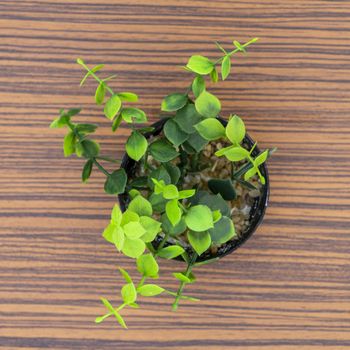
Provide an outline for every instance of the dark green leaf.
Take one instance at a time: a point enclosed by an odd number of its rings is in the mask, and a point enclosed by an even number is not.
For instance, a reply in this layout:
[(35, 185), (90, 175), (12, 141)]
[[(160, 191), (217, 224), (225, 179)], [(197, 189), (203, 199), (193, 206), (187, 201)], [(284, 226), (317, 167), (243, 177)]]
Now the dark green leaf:
[(122, 119), (122, 115), (120, 113), (113, 121), (112, 127), (112, 131), (115, 132), (118, 128), (121, 123)]
[(208, 206), (212, 211), (219, 210), (223, 216), (230, 216), (230, 209), (227, 203), (222, 197), (220, 194), (214, 195), (209, 193), (205, 191), (199, 191), (197, 192), (196, 192), (195, 196), (190, 199), (191, 204), (193, 205), (202, 204)]
[(192, 91), (195, 97), (197, 98), (205, 89), (205, 81), (203, 77), (201, 76), (196, 76), (193, 81), (192, 84)]
[(223, 216), (219, 221), (214, 224), (214, 228), (209, 230), (209, 233), (213, 242), (217, 244), (221, 244), (225, 243), (231, 239), (236, 235), (234, 226), (231, 219), (227, 217)]
[(149, 152), (153, 157), (155, 159), (160, 162), (167, 162), (175, 158), (179, 155), (175, 148), (167, 141), (164, 139), (159, 139), (152, 143), (149, 147)]
[(134, 179), (130, 182), (130, 186), (134, 188), (143, 188), (148, 186), (147, 179), (148, 181), (148, 177), (146, 176), (141, 176)]
[(127, 180), (127, 176), (124, 169), (118, 169), (109, 175), (106, 180), (104, 187), (105, 192), (109, 194), (120, 194), (125, 192), (125, 188)]
[(88, 180), (91, 174), (93, 166), (93, 161), (94, 160), (90, 159), (85, 163), (82, 173), (82, 181), (85, 182)]
[(188, 101), (188, 96), (184, 94), (177, 93), (173, 93), (165, 97), (162, 102), (161, 106), (161, 110), (170, 112), (179, 110), (180, 109), (185, 106), (185, 105)]
[(152, 180), (151, 181), (152, 178), (157, 180), (159, 181), (163, 180), (166, 185), (171, 183), (171, 178), (169, 174), (164, 165), (165, 163), (150, 172), (152, 173), (149, 174), (148, 183), (149, 187), (153, 190), (154, 188), (154, 184)]
[(77, 148), (79, 144), (79, 153), (77, 149), (77, 155), (78, 153), (80, 154), (86, 158), (92, 158), (98, 156), (100, 149), (100, 147), (98, 143), (92, 140), (88, 139), (85, 139), (81, 141), (77, 146)]
[(171, 223), (166, 214), (163, 214), (161, 218), (162, 226), (163, 230), (168, 233), (172, 236), (176, 236), (184, 232), (186, 229), (187, 227), (184, 218), (181, 218), (181, 219), (175, 226)]
[(197, 111), (194, 105), (195, 104), (187, 104), (185, 107), (178, 111), (173, 119), (180, 127), (183, 131), (189, 134), (193, 134), (196, 130), (193, 126), (197, 124), (203, 119), (202, 117)]
[(75, 129), (79, 132), (84, 134), (91, 133), (95, 132), (98, 127), (98, 125), (94, 124), (77, 124), (75, 127)]
[(204, 138), (196, 131), (190, 135), (186, 142), (188, 144), (197, 152), (201, 151), (208, 142), (205, 138)]
[(162, 194), (158, 194), (152, 193), (150, 197), (149, 196), (149, 200), (152, 205), (153, 210), (160, 213), (165, 211), (165, 206), (167, 202), (166, 198), (165, 200)]
[(139, 132), (134, 130), (129, 137), (126, 143), (126, 151), (130, 158), (134, 159), (135, 161), (139, 161), (143, 156), (145, 153), (147, 149), (148, 145), (147, 139), (140, 133)]
[(162, 165), (166, 170), (170, 176), (171, 180), (171, 183), (176, 185), (177, 184), (179, 179), (181, 175), (181, 172), (179, 168), (175, 165), (171, 163), (163, 163)]
[(230, 179), (210, 179), (208, 182), (208, 188), (215, 194), (219, 194), (223, 197), (222, 198), (228, 201), (236, 199), (236, 192)]
[(218, 115), (221, 109), (221, 104), (217, 97), (213, 95), (206, 91), (203, 91), (198, 97), (195, 101), (195, 107), (198, 113), (204, 117), (207, 118), (216, 118)]
[(169, 119), (165, 124), (163, 129), (164, 133), (167, 138), (173, 145), (178, 146), (184, 142), (189, 136), (188, 134), (183, 131), (180, 127), (173, 119)]

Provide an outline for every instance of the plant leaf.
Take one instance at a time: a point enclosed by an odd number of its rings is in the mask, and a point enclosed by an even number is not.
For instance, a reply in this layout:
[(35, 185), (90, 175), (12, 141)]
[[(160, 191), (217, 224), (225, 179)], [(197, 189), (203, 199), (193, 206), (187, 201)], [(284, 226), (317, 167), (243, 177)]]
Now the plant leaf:
[(161, 110), (170, 112), (179, 110), (180, 109), (185, 106), (185, 105), (188, 101), (188, 96), (184, 94), (178, 93), (174, 93), (165, 97), (162, 102), (161, 106)]
[(120, 194), (125, 192), (125, 188), (127, 180), (127, 176), (124, 169), (122, 168), (115, 171), (108, 176), (105, 182), (104, 187), (105, 192), (109, 194)]
[(103, 82), (98, 85), (98, 86), (95, 93), (95, 101), (97, 105), (99, 105), (103, 103), (105, 95), (105, 84)]
[(123, 230), (126, 237), (130, 239), (136, 239), (141, 237), (142, 235), (146, 233), (146, 231), (143, 227), (140, 222), (137, 222), (133, 221), (135, 222), (130, 222), (123, 226)]
[(218, 139), (225, 136), (225, 128), (221, 123), (220, 121), (214, 118), (208, 118), (195, 125), (196, 129), (203, 138), (209, 141)]
[(107, 118), (111, 120), (116, 116), (121, 107), (122, 103), (118, 95), (115, 94), (111, 96), (107, 101), (104, 108), (104, 113)]
[(191, 283), (191, 279), (184, 274), (182, 273), (173, 273), (173, 276), (180, 281), (186, 283)]
[(230, 216), (230, 209), (227, 203), (222, 197), (220, 194), (215, 195), (211, 194), (206, 191), (197, 191), (194, 197), (191, 198), (190, 201), (192, 205), (201, 204), (208, 206), (212, 211), (219, 210), (223, 216)]
[(181, 220), (175, 225), (176, 226), (172, 225), (165, 212), (165, 214), (163, 214), (161, 218), (162, 226), (163, 230), (168, 233), (172, 236), (176, 236), (184, 232), (186, 229), (187, 227), (184, 218), (179, 219)]
[(166, 214), (169, 220), (173, 226), (177, 225), (180, 221), (182, 212), (178, 205), (178, 203), (176, 199), (173, 199), (166, 203)]
[(121, 274), (124, 278), (127, 283), (133, 283), (133, 282), (130, 276), (127, 271), (122, 268), (118, 268)]
[(216, 118), (218, 115), (221, 109), (221, 104), (218, 98), (210, 93), (206, 91), (203, 91), (198, 97), (195, 101), (195, 107), (198, 113), (204, 117), (207, 118)]
[(188, 211), (185, 216), (185, 220), (186, 224), (190, 230), (198, 232), (206, 231), (208, 229), (213, 227), (213, 222), (212, 213), (210, 209), (205, 205), (195, 205), (197, 206), (190, 207)]
[(163, 248), (157, 252), (157, 255), (162, 258), (168, 259), (172, 259), (184, 253), (185, 251), (183, 248), (177, 245), (174, 245), (170, 246)]
[(226, 127), (226, 135), (231, 142), (235, 144), (238, 144), (242, 142), (245, 136), (246, 131), (244, 123), (241, 118), (240, 118), (236, 115), (234, 115), (229, 121)]
[(121, 92), (117, 94), (122, 101), (133, 102), (137, 102), (138, 100), (138, 95), (134, 93), (130, 92)]
[(139, 161), (145, 153), (147, 149), (148, 145), (147, 139), (142, 134), (137, 131), (134, 130), (131, 134), (127, 140), (125, 148), (126, 148), (126, 151), (130, 158), (134, 159), (135, 161)]
[(230, 74), (231, 66), (231, 59), (229, 55), (226, 55), (223, 60), (221, 66), (221, 70), (222, 80), (225, 80), (228, 76)]
[(132, 123), (134, 122), (139, 123), (143, 123), (147, 121), (147, 117), (145, 112), (142, 110), (138, 108), (135, 108), (129, 107), (127, 108), (123, 108), (121, 112), (122, 118), (128, 123)]
[(146, 231), (142, 236), (141, 238), (144, 242), (149, 243), (147, 242), (152, 242), (160, 231), (161, 225), (161, 223), (154, 219), (147, 216), (141, 216), (140, 218), (140, 222)]
[(65, 135), (63, 144), (64, 156), (67, 157), (71, 155), (75, 152), (75, 145), (76, 139), (75, 134), (71, 131)]
[(140, 239), (130, 239), (126, 237), (125, 238), (124, 244), (122, 250), (123, 254), (132, 258), (137, 258), (142, 255), (145, 249), (145, 243)]
[(184, 142), (185, 141), (186, 141), (189, 136), (188, 134), (183, 131), (180, 127), (173, 119), (169, 119), (165, 124), (163, 129), (164, 133), (167, 138), (174, 146), (178, 146)]
[(208, 74), (212, 71), (214, 67), (214, 63), (211, 61), (206, 57), (199, 55), (195, 55), (191, 56), (186, 66), (188, 68), (192, 71), (198, 74), (204, 75)]
[(82, 175), (82, 182), (86, 182), (89, 178), (91, 174), (93, 166), (93, 160), (91, 159), (89, 159), (85, 164), (83, 168)]
[(219, 221), (214, 224), (214, 228), (209, 230), (209, 234), (210, 234), (212, 242), (216, 243), (217, 244), (221, 244), (225, 243), (231, 239), (236, 235), (234, 226), (231, 219), (227, 217), (223, 216)]
[(165, 186), (163, 192), (163, 197), (166, 199), (174, 199), (178, 198), (179, 194), (178, 190), (176, 186), (172, 184)]
[(265, 151), (259, 154), (255, 159), (255, 165), (258, 166), (259, 166), (265, 162), (268, 157), (269, 153), (269, 150), (265, 150)]
[(163, 163), (162, 165), (169, 175), (171, 180), (171, 183), (176, 185), (178, 182), (181, 175), (181, 171), (180, 171), (179, 167), (171, 163)]
[(137, 289), (138, 293), (143, 296), (147, 297), (154, 296), (161, 294), (164, 290), (165, 289), (155, 284), (145, 284)]
[(192, 91), (195, 97), (197, 98), (205, 89), (205, 81), (203, 77), (199, 75), (195, 77), (192, 83)]
[(168, 162), (173, 159), (177, 157), (179, 155), (175, 148), (167, 141), (164, 139), (159, 139), (152, 143), (149, 147), (149, 152), (153, 157), (155, 159), (160, 162)]
[(130, 304), (135, 302), (137, 297), (137, 293), (135, 287), (133, 283), (128, 283), (122, 287), (121, 292), (122, 298), (125, 304)]
[(203, 232), (199, 232), (189, 231), (187, 235), (189, 241), (191, 245), (198, 255), (200, 255), (204, 252), (210, 247), (211, 243), (211, 237), (209, 233), (207, 231)]
[(202, 117), (197, 111), (194, 105), (195, 104), (187, 104), (185, 107), (178, 111), (173, 119), (179, 126), (182, 130), (188, 134), (193, 134), (196, 130), (194, 127), (194, 125), (199, 123), (203, 118)]
[(228, 201), (236, 199), (236, 192), (230, 179), (210, 179), (208, 182), (208, 187), (214, 194), (218, 194), (219, 193), (222, 197), (223, 199)]
[(183, 199), (192, 197), (196, 192), (196, 190), (195, 189), (191, 189), (189, 190), (185, 190), (179, 191), (179, 195), (178, 199)]
[(218, 73), (217, 72), (216, 67), (214, 67), (210, 74), (211, 81), (214, 83), (217, 83), (219, 79), (218, 77)]
[(193, 133), (192, 133), (184, 144), (184, 145), (187, 144), (191, 146), (196, 152), (200, 152), (208, 142), (205, 138), (203, 138), (197, 131)]
[(86, 158), (91, 158), (95, 157), (99, 154), (100, 148), (99, 144), (96, 142), (92, 140), (88, 139), (85, 139), (80, 142), (81, 143), (76, 144), (76, 152), (78, 156), (83, 156)]
[(147, 277), (153, 278), (157, 278), (158, 276), (159, 267), (158, 264), (154, 258), (152, 254), (145, 254), (138, 257), (136, 264), (137, 262), (137, 268), (140, 274)]
[(129, 204), (128, 209), (136, 213), (140, 216), (151, 216), (153, 212), (151, 203), (141, 195), (137, 195)]
[[(86, 80), (91, 74), (92, 73), (94, 73), (98, 71), (104, 67), (104, 64), (99, 64), (101, 65), (97, 65), (88, 71), (83, 78), (80, 83), (80, 88), (83, 85)], [(78, 62), (78, 59), (77, 61), (80, 65), (81, 63)], [(81, 60), (80, 62), (82, 62)]]

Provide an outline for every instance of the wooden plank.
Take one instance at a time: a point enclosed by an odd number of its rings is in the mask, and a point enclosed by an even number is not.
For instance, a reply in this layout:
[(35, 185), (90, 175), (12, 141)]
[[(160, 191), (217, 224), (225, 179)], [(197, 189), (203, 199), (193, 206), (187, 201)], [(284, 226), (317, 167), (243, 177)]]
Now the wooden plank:
[[(7, 349), (200, 349), (320, 349), (348, 349), (350, 345), (350, 186), (350, 120), (350, 81), (349, 77), (350, 3), (346, 1), (314, 0), (257, 1), (253, 0), (231, 1), (137, 0), (127, 1), (9, 0), (0, 2), (0, 128), (1, 132), (0, 205), (0, 277), (0, 349)], [(261, 38), (246, 57), (237, 57), (233, 66), (233, 78), (212, 88), (222, 100), (224, 117), (233, 112), (244, 117), (250, 133), (264, 147), (278, 146), (279, 150), (269, 162), (271, 178), (271, 199), (264, 224), (246, 245), (219, 263), (197, 271), (198, 283), (188, 288), (190, 293), (203, 299), (199, 304), (184, 303), (176, 314), (169, 310), (170, 299), (166, 297), (143, 301), (141, 310), (125, 311), (130, 330), (120, 330), (111, 320), (96, 327), (92, 319), (104, 311), (97, 297), (104, 296), (118, 302), (117, 287), (122, 282), (116, 271), (117, 264), (135, 271), (131, 261), (119, 255), (100, 238), (101, 231), (106, 224), (114, 199), (102, 194), (103, 177), (96, 174), (87, 186), (80, 183), (81, 160), (63, 158), (60, 148), (62, 134), (47, 128), (60, 107), (84, 106), (84, 119), (101, 125), (98, 136), (106, 152), (120, 158), (128, 131), (125, 126), (116, 136), (109, 134), (108, 122), (93, 102), (94, 84), (78, 89), (82, 73), (75, 61), (78, 56), (91, 63), (105, 63), (107, 72), (119, 74), (113, 86), (117, 89), (134, 91), (141, 96), (140, 107), (146, 110), (152, 122), (157, 117), (162, 96), (171, 91), (182, 91), (189, 81), (188, 74), (179, 68), (192, 53), (215, 56), (214, 39), (228, 46), (233, 38), (243, 41), (256, 36)], [(164, 262), (162, 284), (175, 289), (171, 274), (175, 267), (169, 262)]]

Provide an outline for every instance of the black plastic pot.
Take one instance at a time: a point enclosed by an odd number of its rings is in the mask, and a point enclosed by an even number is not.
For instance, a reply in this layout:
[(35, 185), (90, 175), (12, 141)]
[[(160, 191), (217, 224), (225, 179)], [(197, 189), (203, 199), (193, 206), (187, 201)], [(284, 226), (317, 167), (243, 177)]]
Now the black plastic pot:
[[(219, 248), (215, 254), (208, 252), (203, 253), (200, 257), (197, 258), (197, 262), (203, 261), (215, 258), (221, 258), (228, 254), (232, 253), (250, 238), (262, 221), (268, 204), (269, 192), (269, 182), (268, 171), (265, 163), (259, 167), (261, 174), (265, 177), (266, 181), (265, 185), (262, 186), (262, 193), (255, 201), (251, 208), (248, 227), (239, 238), (235, 239), (224, 244)], [(122, 160), (121, 168), (124, 168), (129, 178), (131, 179), (137, 168), (137, 163), (125, 154)], [(155, 129), (151, 132), (144, 134), (146, 138), (159, 135), (162, 130), (164, 125), (168, 118), (164, 118), (151, 125)], [(118, 195), (121, 210), (125, 212), (129, 201), (128, 193)], [(250, 148), (254, 145), (254, 141), (246, 134), (244, 141)], [(256, 146), (252, 153), (255, 158), (260, 152), (259, 148)], [(219, 117), (220, 122), (226, 127), (227, 121)], [(157, 239), (152, 243), (155, 247), (159, 244), (159, 240)], [(192, 250), (187, 252), (191, 254)]]

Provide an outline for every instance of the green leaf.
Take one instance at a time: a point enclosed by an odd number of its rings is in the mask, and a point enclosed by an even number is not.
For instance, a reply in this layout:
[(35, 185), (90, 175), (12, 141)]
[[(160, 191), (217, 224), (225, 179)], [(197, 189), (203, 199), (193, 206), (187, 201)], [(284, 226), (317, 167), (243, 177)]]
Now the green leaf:
[(122, 327), (127, 328), (126, 324), (125, 324), (124, 320), (121, 315), (117, 312), (109, 302), (107, 299), (103, 298), (101, 298), (101, 300), (105, 306), (111, 313), (112, 314), (116, 317), (117, 321), (119, 322)]
[(171, 178), (164, 165), (163, 163), (162, 165), (155, 169), (151, 171), (151, 172), (149, 175), (148, 184), (151, 189), (155, 189), (155, 182), (151, 179), (154, 179), (158, 181), (159, 183), (158, 187), (159, 187), (160, 192), (162, 192), (163, 188), (160, 184), (163, 180), (164, 184), (170, 184), (171, 182)]
[(130, 276), (127, 271), (122, 268), (118, 268), (121, 274), (124, 278), (127, 283), (133, 283), (133, 282)]
[(173, 276), (180, 281), (186, 283), (191, 283), (191, 279), (184, 274), (182, 273), (173, 273)]
[(221, 104), (218, 98), (210, 93), (206, 91), (203, 91), (198, 97), (195, 101), (195, 107), (198, 113), (204, 117), (207, 118), (216, 118), (218, 115), (221, 109)]
[[(86, 80), (91, 74), (96, 72), (98, 71), (104, 67), (104, 64), (99, 64), (101, 65), (97, 65), (88, 71), (83, 78), (80, 83), (80, 88), (83, 85)], [(84, 63), (81, 59), (77, 59), (78, 64), (84, 64)]]
[(185, 107), (178, 111), (173, 119), (179, 126), (183, 131), (189, 134), (193, 134), (196, 130), (194, 127), (194, 125), (199, 123), (203, 118), (202, 117), (197, 111), (194, 105), (195, 104), (187, 104)]
[(108, 313), (104, 315), (99, 317), (96, 317), (95, 322), (96, 324), (97, 322), (97, 324), (102, 322), (107, 318), (112, 315), (112, 313)]
[(82, 175), (82, 182), (86, 182), (89, 178), (91, 174), (93, 166), (93, 160), (91, 159), (89, 159), (85, 164), (83, 168)]
[(165, 97), (162, 102), (161, 106), (161, 110), (170, 112), (179, 110), (180, 109), (185, 106), (185, 105), (188, 101), (188, 96), (184, 94), (178, 93), (174, 93)]
[(113, 238), (114, 234), (117, 229), (117, 227), (114, 223), (110, 223), (105, 229), (102, 234), (105, 240), (111, 243), (114, 243), (114, 239)]
[(157, 278), (158, 276), (159, 267), (157, 263), (152, 254), (145, 254), (138, 257), (136, 264), (137, 264), (137, 268), (140, 274), (147, 277), (153, 278)]
[(242, 142), (245, 136), (246, 131), (245, 128), (244, 122), (236, 115), (234, 115), (229, 121), (226, 127), (226, 135), (231, 142), (235, 144), (238, 144)]
[(149, 200), (152, 205), (153, 210), (156, 212), (160, 213), (165, 211), (165, 207), (167, 200), (165, 199), (164, 198), (162, 194), (158, 194), (152, 193), (150, 197), (149, 196)]
[(201, 76), (196, 76), (193, 81), (192, 84), (192, 91), (194, 95), (197, 98), (204, 90), (205, 92), (205, 81), (203, 77)]
[(219, 194), (223, 197), (222, 198), (228, 201), (236, 199), (236, 192), (230, 179), (210, 179), (208, 182), (208, 188), (215, 194)]
[(227, 217), (223, 216), (219, 221), (214, 224), (214, 228), (209, 230), (209, 234), (210, 234), (212, 242), (216, 243), (217, 244), (221, 244), (225, 243), (231, 239), (236, 235), (234, 226), (231, 219)]
[(140, 220), (140, 218), (138, 214), (132, 211), (128, 208), (122, 215), (122, 219), (120, 225), (123, 226), (130, 222), (139, 222)]
[(212, 211), (218, 210), (225, 216), (230, 216), (230, 209), (227, 203), (222, 197), (220, 194), (215, 195), (211, 194), (206, 191), (199, 191), (197, 192), (196, 192), (195, 196), (190, 199), (190, 201), (192, 205), (201, 204), (208, 206)]
[(179, 191), (179, 195), (178, 199), (183, 199), (192, 197), (196, 192), (196, 190), (195, 189), (191, 189), (189, 190), (185, 190)]
[(208, 74), (212, 71), (214, 67), (214, 63), (211, 61), (206, 57), (199, 55), (195, 55), (191, 56), (186, 66), (188, 68), (192, 71), (198, 74), (204, 75)]
[(128, 283), (122, 287), (121, 292), (122, 298), (125, 304), (130, 304), (136, 301), (137, 295), (137, 293), (135, 287), (133, 283)]
[(141, 195), (137, 195), (129, 204), (128, 209), (136, 213), (140, 216), (151, 216), (153, 212), (151, 203)]
[(105, 192), (109, 194), (120, 194), (125, 192), (125, 188), (127, 180), (127, 176), (124, 169), (122, 168), (115, 171), (108, 176), (105, 182), (104, 187)]
[(145, 112), (142, 110), (138, 108), (133, 108), (129, 107), (127, 108), (123, 108), (121, 112), (122, 118), (128, 123), (132, 123), (134, 122), (139, 123), (143, 123), (147, 121), (147, 117)]
[(121, 123), (122, 119), (122, 115), (120, 114), (113, 120), (112, 127), (112, 131), (115, 132), (118, 128)]
[(197, 132), (192, 133), (189, 137), (185, 143), (186, 144), (190, 145), (196, 152), (199, 152), (207, 145), (208, 141), (204, 138), (196, 131)]
[(196, 129), (203, 138), (209, 141), (218, 139), (225, 136), (225, 128), (221, 123), (219, 120), (212, 118), (208, 118), (195, 125)]
[(179, 222), (181, 218), (181, 214), (182, 214), (181, 210), (178, 205), (178, 203), (176, 199), (173, 199), (166, 203), (166, 214), (169, 220), (173, 226), (177, 225)]
[(117, 94), (119, 98), (123, 101), (132, 102), (137, 102), (138, 100), (138, 95), (134, 93), (130, 92), (121, 92)]
[(163, 197), (166, 199), (174, 199), (178, 198), (179, 194), (178, 190), (176, 186), (172, 184), (168, 185), (166, 185), (163, 191)]
[(188, 134), (183, 131), (180, 127), (173, 119), (169, 119), (165, 124), (163, 129), (164, 133), (167, 138), (173, 145), (178, 146), (184, 142), (185, 141), (186, 141), (189, 136)]
[(213, 220), (214, 226), (215, 228), (215, 223), (219, 221), (221, 219), (222, 215), (220, 211), (221, 210), (216, 210), (212, 212), (213, 216)]
[(88, 139), (85, 139), (76, 145), (76, 151), (78, 156), (83, 156), (86, 158), (93, 158), (99, 155), (100, 147), (98, 143), (92, 140)]
[(140, 306), (136, 303), (131, 303), (127, 305), (130, 307), (135, 308), (139, 308)]
[(210, 74), (211, 81), (214, 83), (217, 83), (219, 79), (218, 74), (218, 73), (215, 67), (214, 67)]
[(76, 139), (75, 134), (71, 131), (65, 135), (63, 144), (64, 156), (67, 157), (71, 155), (75, 152), (75, 145)]
[(268, 157), (269, 153), (269, 150), (265, 150), (265, 151), (259, 154), (255, 159), (255, 164), (257, 167), (264, 163)]
[(212, 213), (208, 206), (202, 205), (195, 205), (197, 206), (190, 207), (185, 217), (185, 220), (186, 224), (190, 230), (198, 232), (205, 231), (208, 229), (213, 227), (213, 222)]
[(222, 80), (225, 80), (228, 76), (230, 74), (231, 66), (231, 59), (229, 55), (226, 55), (223, 60), (221, 66), (221, 70)]
[(125, 238), (124, 244), (122, 250), (123, 254), (132, 258), (137, 258), (142, 255), (145, 249), (145, 243), (140, 239), (130, 239), (126, 237)]
[(145, 235), (146, 231), (143, 227), (140, 222), (130, 222), (123, 226), (123, 230), (126, 237), (130, 239), (135, 239), (140, 238), (144, 233)]
[(95, 132), (98, 127), (96, 124), (89, 124), (83, 123), (81, 124), (77, 124), (75, 127), (75, 129), (79, 132), (84, 134), (91, 133)]
[(125, 148), (126, 148), (126, 151), (130, 158), (134, 159), (135, 161), (139, 161), (145, 153), (147, 149), (148, 145), (147, 139), (141, 134), (137, 131), (134, 130), (131, 134), (127, 140)]
[(184, 253), (185, 251), (183, 248), (177, 245), (174, 245), (170, 246), (163, 248), (157, 252), (157, 255), (162, 258), (168, 259), (172, 259)]
[(171, 163), (163, 163), (162, 165), (165, 169), (169, 175), (171, 180), (171, 183), (176, 185), (178, 182), (181, 175), (181, 171), (180, 171), (179, 167)]
[(242, 52), (246, 52), (245, 48), (242, 46), (242, 44), (235, 40), (233, 42), (234, 45), (238, 50)]
[(95, 93), (95, 101), (97, 105), (99, 105), (103, 103), (105, 95), (105, 84), (103, 82), (98, 85), (98, 86)]
[(244, 180), (246, 181), (248, 180), (256, 174), (258, 170), (256, 167), (254, 167), (250, 169), (244, 174)]
[(224, 154), (227, 159), (231, 161), (240, 161), (244, 159), (249, 156), (249, 152), (247, 150), (240, 146), (236, 146), (238, 147), (228, 147), (224, 150), (220, 150), (215, 153), (215, 155), (220, 156), (223, 154)]
[(125, 237), (123, 229), (121, 227), (117, 227), (114, 231), (112, 237), (113, 242), (115, 245), (118, 251), (121, 251), (123, 248), (125, 240)]
[(211, 237), (209, 233), (207, 231), (203, 232), (199, 232), (189, 231), (187, 235), (189, 241), (191, 245), (198, 255), (200, 255), (204, 252), (210, 247), (211, 243)]
[(179, 155), (175, 148), (167, 141), (164, 139), (159, 139), (152, 143), (149, 147), (149, 152), (152, 156), (155, 159), (160, 162), (167, 162), (175, 158)]
[(138, 293), (143, 296), (147, 297), (154, 296), (161, 294), (164, 290), (165, 289), (155, 284), (145, 284), (137, 289)]
[(111, 96), (107, 101), (104, 108), (104, 113), (107, 118), (111, 120), (116, 116), (121, 107), (122, 103), (118, 95), (115, 94)]
[(146, 231), (144, 235), (143, 234), (141, 238), (144, 242), (149, 243), (147, 242), (152, 242), (160, 231), (161, 225), (161, 223), (154, 219), (147, 216), (141, 216), (140, 218), (140, 222)]
[(147, 182), (148, 178), (147, 176), (140, 176), (136, 178), (131, 180), (129, 184), (130, 184), (131, 187), (136, 188), (143, 188), (148, 186)]
[(171, 223), (166, 214), (163, 214), (161, 218), (162, 223), (162, 227), (164, 231), (168, 233), (172, 236), (176, 236), (184, 232), (187, 228), (184, 218), (181, 218), (179, 222), (175, 226)]
[(118, 205), (116, 204), (115, 204), (112, 210), (111, 215), (111, 222), (118, 226), (122, 225), (121, 224), (122, 218), (122, 213)]

